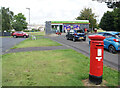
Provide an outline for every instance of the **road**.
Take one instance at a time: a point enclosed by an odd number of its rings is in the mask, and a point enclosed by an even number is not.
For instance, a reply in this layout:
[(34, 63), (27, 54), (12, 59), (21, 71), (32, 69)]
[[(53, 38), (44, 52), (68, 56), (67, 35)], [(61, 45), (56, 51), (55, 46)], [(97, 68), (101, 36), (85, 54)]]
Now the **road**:
[(24, 40), (26, 39), (24, 38), (0, 38), (0, 47), (1, 53), (0, 54), (4, 54), (5, 52), (6, 51), (15, 45)]
[[(65, 37), (65, 35), (60, 35), (62, 36), (55, 36), (57, 37), (53, 36), (55, 37), (50, 37), (51, 39), (62, 44), (75, 50), (89, 57), (90, 57), (90, 52), (89, 41), (88, 36), (86, 40), (87, 41), (78, 41), (74, 42), (71, 40), (67, 40)], [(114, 54), (110, 53), (106, 50), (104, 50), (104, 62), (103, 60), (104, 65), (106, 65), (114, 69), (117, 69), (117, 71), (119, 66), (120, 68), (120, 64), (118, 64), (118, 58), (119, 52), (118, 54)]]

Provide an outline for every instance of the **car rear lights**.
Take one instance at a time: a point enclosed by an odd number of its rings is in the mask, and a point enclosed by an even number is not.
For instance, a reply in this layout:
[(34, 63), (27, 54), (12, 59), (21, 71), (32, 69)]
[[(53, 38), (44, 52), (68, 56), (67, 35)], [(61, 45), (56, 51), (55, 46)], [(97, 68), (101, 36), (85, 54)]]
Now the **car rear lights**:
[(112, 39), (116, 42), (119, 42), (119, 39)]

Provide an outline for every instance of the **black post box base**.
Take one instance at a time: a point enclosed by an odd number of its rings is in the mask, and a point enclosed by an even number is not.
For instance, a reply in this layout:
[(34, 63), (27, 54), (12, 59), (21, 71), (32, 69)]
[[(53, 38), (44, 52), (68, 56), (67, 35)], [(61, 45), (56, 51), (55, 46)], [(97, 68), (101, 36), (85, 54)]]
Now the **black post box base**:
[(98, 76), (90, 75), (89, 73), (89, 81), (97, 85), (101, 84), (102, 82), (102, 76)]

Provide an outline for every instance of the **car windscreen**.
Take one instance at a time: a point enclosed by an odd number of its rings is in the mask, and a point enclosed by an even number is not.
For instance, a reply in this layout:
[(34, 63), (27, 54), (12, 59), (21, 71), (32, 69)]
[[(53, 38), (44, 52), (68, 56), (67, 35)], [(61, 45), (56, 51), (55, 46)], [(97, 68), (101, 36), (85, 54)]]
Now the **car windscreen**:
[(120, 38), (120, 33), (118, 33), (114, 36), (117, 38)]
[(80, 33), (84, 33), (84, 31), (82, 30), (78, 30), (75, 32)]
[(24, 33), (22, 32), (15, 32), (18, 33)]
[(97, 34), (99, 34), (103, 35), (104, 33), (105, 32), (100, 32)]

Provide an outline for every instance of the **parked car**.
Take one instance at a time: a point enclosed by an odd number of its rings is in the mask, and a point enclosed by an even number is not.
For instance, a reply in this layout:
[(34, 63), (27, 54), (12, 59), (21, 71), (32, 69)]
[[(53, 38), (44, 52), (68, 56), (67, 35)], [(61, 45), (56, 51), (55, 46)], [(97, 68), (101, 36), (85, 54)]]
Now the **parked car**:
[[(108, 50), (109, 50), (109, 52), (113, 53), (117, 53), (117, 51), (120, 51), (120, 32), (101, 32), (97, 34), (100, 35), (101, 35), (105, 37), (104, 41), (103, 39), (104, 43), (104, 48)], [(90, 43), (90, 42), (89, 41), (89, 43)]]
[(66, 36), (67, 40), (71, 39), (75, 42), (77, 40), (81, 40), (86, 41), (86, 35), (82, 29), (80, 30), (70, 30), (69, 33), (68, 31)]
[(61, 35), (61, 31), (60, 33), (57, 29), (56, 32), (56, 34), (59, 35)]
[(12, 33), (12, 35), (14, 38), (21, 37), (28, 38), (30, 36), (26, 33), (21, 31), (17, 31), (17, 32)]

